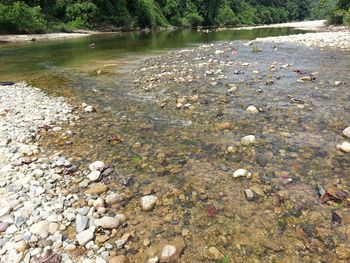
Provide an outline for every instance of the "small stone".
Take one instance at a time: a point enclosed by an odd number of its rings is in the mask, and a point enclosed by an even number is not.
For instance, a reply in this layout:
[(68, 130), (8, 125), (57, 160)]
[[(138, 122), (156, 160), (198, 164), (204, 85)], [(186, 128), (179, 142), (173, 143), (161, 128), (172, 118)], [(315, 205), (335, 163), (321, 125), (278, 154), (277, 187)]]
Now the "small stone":
[(95, 183), (97, 184), (93, 184), (86, 192), (86, 193), (94, 195), (92, 194), (100, 194), (105, 192), (109, 189), (108, 188), (105, 184), (101, 183)]
[(36, 235), (39, 236), (44, 239), (45, 238), (49, 235), (49, 231), (50, 223), (49, 221), (44, 220), (42, 221), (41, 221), (32, 225), (30, 229), (30, 231), (31, 233)]
[(159, 258), (157, 256), (149, 259), (148, 259), (147, 263), (158, 263), (159, 262)]
[(127, 257), (123, 255), (118, 255), (120, 256), (113, 257), (113, 258), (109, 260), (109, 263), (129, 263), (129, 261)]
[(142, 197), (141, 200), (142, 209), (145, 211), (147, 211), (151, 210), (155, 207), (157, 200), (158, 200), (156, 196), (152, 195), (149, 195)]
[(78, 212), (79, 214), (85, 216), (89, 213), (90, 209), (90, 207), (86, 206), (81, 208), (78, 210)]
[(91, 173), (87, 176), (90, 181), (95, 182), (93, 181), (97, 181), (99, 180), (101, 176), (101, 172), (99, 171), (91, 171)]
[(23, 252), (27, 250), (28, 248), (28, 244), (23, 240), (18, 242), (17, 242), (15, 246), (16, 246), (16, 250), (19, 252)]
[(350, 143), (348, 142), (344, 142), (341, 144), (337, 145), (337, 149), (346, 153), (350, 153)]
[(79, 233), (85, 230), (87, 226), (89, 221), (88, 217), (80, 214), (77, 214), (76, 219), (76, 232)]
[(1, 222), (0, 225), (0, 233), (3, 232), (5, 232), (10, 225), (10, 223), (6, 222)]
[(98, 171), (100, 172), (104, 170), (106, 166), (104, 162), (100, 161), (96, 161), (94, 162), (89, 165), (89, 169), (92, 171)]
[(118, 194), (117, 193), (113, 193), (109, 195), (107, 195), (105, 200), (108, 205), (112, 205), (117, 203), (121, 201), (122, 201), (122, 197)]
[(252, 145), (256, 143), (256, 137), (253, 135), (249, 135), (244, 137), (241, 139), (241, 144), (245, 146), (247, 146)]
[(0, 218), (4, 216), (9, 214), (11, 212), (11, 208), (10, 206), (7, 206), (0, 208)]
[(244, 177), (249, 177), (250, 174), (248, 170), (244, 169), (240, 169), (236, 170), (233, 174), (234, 179), (235, 178)]
[(345, 136), (346, 138), (350, 138), (350, 126), (346, 128), (345, 128), (342, 133), (344, 137)]
[(336, 86), (338, 86), (343, 83), (340, 81), (335, 81), (334, 84)]
[(163, 249), (161, 255), (161, 262), (168, 262), (172, 260), (172, 256), (173, 258), (176, 254), (177, 250), (175, 246), (171, 245), (166, 245)]
[(53, 132), (57, 132), (62, 131), (62, 127), (56, 127), (52, 128), (52, 130)]
[(222, 257), (223, 259), (223, 254), (215, 247), (211, 246), (213, 247), (211, 247), (207, 250), (205, 255), (208, 259), (217, 261), (221, 259)]
[(250, 189), (245, 189), (244, 191), (246, 198), (248, 201), (252, 201), (254, 198), (254, 192)]
[(76, 235), (76, 238), (79, 244), (82, 246), (86, 245), (86, 244), (94, 238), (94, 229), (89, 229), (85, 230)]
[(232, 127), (231, 123), (227, 122), (223, 122), (225, 123), (221, 123), (217, 125), (218, 129), (223, 130), (227, 129), (231, 129)]
[(103, 218), (95, 220), (94, 222), (96, 226), (99, 226), (103, 228), (110, 229), (118, 228), (118, 227), (120, 223), (118, 219), (111, 217), (103, 217)]
[(266, 194), (265, 193), (260, 187), (256, 186), (251, 186), (250, 189), (259, 196), (264, 197)]
[(27, 219), (22, 216), (16, 216), (15, 219), (15, 224), (17, 227), (21, 227), (26, 221), (26, 220)]
[(255, 114), (259, 113), (259, 111), (256, 107), (251, 105), (252, 106), (248, 106), (246, 110), (248, 112), (253, 113), (251, 114)]
[(88, 105), (90, 106), (86, 106), (84, 109), (85, 112), (90, 113), (95, 111), (96, 110), (92, 107), (94, 106)]

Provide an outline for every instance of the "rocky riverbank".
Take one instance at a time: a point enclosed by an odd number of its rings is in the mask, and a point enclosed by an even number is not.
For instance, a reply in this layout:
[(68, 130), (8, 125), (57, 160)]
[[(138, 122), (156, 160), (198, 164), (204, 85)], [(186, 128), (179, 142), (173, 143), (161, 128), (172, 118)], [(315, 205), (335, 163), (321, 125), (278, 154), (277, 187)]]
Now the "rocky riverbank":
[(257, 39), (253, 42), (262, 42), (283, 43), (291, 43), (304, 45), (312, 47), (331, 48), (340, 48), (346, 50), (350, 49), (350, 31), (348, 30), (337, 32), (325, 32), (311, 33), (294, 35), (274, 37), (260, 38)]
[[(242, 41), (201, 46), (146, 59), (129, 77), (127, 86), (113, 101), (118, 107), (116, 113), (104, 112), (99, 105), (92, 106), (84, 104), (72, 108), (63, 98), (50, 97), (37, 89), (20, 84), (0, 88), (0, 181), (2, 188), (0, 194), (0, 262), (97, 262), (101, 263), (154, 262), (304, 262), (325, 261), (346, 262), (350, 261), (349, 206), (349, 138), (348, 85), (350, 78), (347, 74), (347, 53), (337, 53), (332, 50), (323, 52), (293, 45), (261, 43), (250, 46)], [(109, 94), (96, 90), (93, 94), (102, 104)], [(331, 67), (335, 58), (339, 67)]]

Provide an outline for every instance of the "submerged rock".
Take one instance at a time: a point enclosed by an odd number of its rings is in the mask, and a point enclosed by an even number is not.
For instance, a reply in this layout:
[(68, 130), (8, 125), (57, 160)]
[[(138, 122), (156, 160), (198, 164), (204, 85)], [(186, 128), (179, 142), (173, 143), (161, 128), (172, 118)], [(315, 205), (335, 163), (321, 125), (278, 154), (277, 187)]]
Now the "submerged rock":
[(145, 212), (146, 211), (152, 210), (155, 206), (158, 199), (156, 196), (152, 195), (148, 195), (143, 197), (142, 196), (141, 201), (142, 208)]
[(256, 137), (253, 135), (249, 135), (244, 137), (241, 139), (241, 144), (245, 146), (247, 146), (252, 145), (256, 143)]
[(233, 174), (234, 179), (235, 178), (244, 177), (248, 177), (250, 176), (250, 172), (248, 170), (244, 169), (240, 169), (236, 170)]
[(337, 149), (341, 151), (346, 153), (350, 153), (350, 143), (348, 142), (344, 142), (342, 143), (337, 145)]
[(344, 137), (345, 136), (346, 138), (350, 138), (350, 126), (346, 128), (345, 128), (342, 133)]

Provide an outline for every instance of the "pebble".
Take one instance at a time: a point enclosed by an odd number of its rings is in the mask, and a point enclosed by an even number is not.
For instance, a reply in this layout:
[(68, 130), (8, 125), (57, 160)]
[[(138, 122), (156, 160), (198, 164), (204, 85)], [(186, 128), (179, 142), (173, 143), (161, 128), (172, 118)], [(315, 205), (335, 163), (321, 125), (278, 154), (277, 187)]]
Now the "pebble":
[(171, 245), (166, 245), (163, 249), (161, 255), (160, 259), (162, 263), (163, 262), (167, 262), (172, 260), (172, 256), (173, 258), (176, 254), (177, 250), (175, 246)]
[(79, 214), (77, 214), (75, 224), (76, 222), (76, 232), (79, 233), (85, 230), (88, 224), (89, 220), (90, 219), (86, 216)]
[(109, 260), (108, 263), (129, 263), (129, 261), (127, 257), (123, 255), (119, 255), (119, 256), (114, 257)]
[(84, 109), (85, 112), (90, 113), (95, 111), (94, 107), (90, 105), (88, 107), (87, 105)]
[(248, 106), (246, 110), (248, 112), (253, 113), (251, 114), (255, 114), (259, 113), (259, 111), (256, 107), (251, 105), (252, 106)]
[(107, 195), (105, 199), (106, 203), (106, 204), (111, 205), (115, 204), (121, 201), (122, 201), (122, 197), (118, 194), (117, 193), (114, 193)]
[(221, 259), (222, 257), (223, 259), (223, 254), (215, 247), (211, 246), (213, 247), (209, 247), (209, 248), (206, 252), (206, 256), (208, 259), (217, 261)]
[(96, 161), (92, 163), (89, 166), (90, 171), (98, 171), (100, 172), (104, 170), (106, 166), (104, 162), (100, 161)]
[(118, 227), (120, 223), (118, 219), (117, 218), (109, 217), (103, 217), (103, 218), (95, 220), (94, 222), (96, 226), (99, 226), (106, 229), (111, 229), (118, 228)]
[(250, 189), (245, 189), (244, 191), (246, 198), (248, 201), (252, 201), (254, 198), (254, 192)]
[(0, 233), (3, 232), (5, 232), (10, 225), (10, 223), (6, 222), (1, 222), (0, 225)]
[(7, 206), (0, 208), (0, 218), (4, 216), (9, 214), (11, 212), (11, 208), (10, 206)]
[(242, 168), (237, 170), (233, 173), (233, 177), (235, 178), (244, 177), (249, 177), (250, 173), (248, 170), (244, 169), (243, 170)]
[(350, 143), (348, 142), (344, 142), (342, 143), (337, 145), (337, 149), (346, 153), (350, 153)]
[(92, 228), (93, 229), (88, 229), (81, 232), (76, 235), (76, 238), (79, 244), (82, 246), (86, 245), (86, 244), (94, 238), (94, 229)]
[(149, 259), (148, 259), (147, 263), (158, 263), (159, 262), (159, 258), (157, 256)]
[(244, 137), (241, 140), (241, 144), (245, 146), (249, 146), (255, 144), (256, 142), (256, 137), (253, 135), (248, 135)]
[(346, 128), (345, 128), (342, 133), (344, 137), (345, 136), (346, 138), (350, 138), (350, 126)]
[(87, 176), (90, 181), (94, 182), (99, 180), (101, 176), (101, 172), (99, 171), (92, 171), (87, 175), (89, 176)]
[(147, 211), (151, 210), (155, 207), (157, 200), (158, 200), (156, 196), (152, 195), (149, 195), (142, 197), (141, 200), (142, 209), (145, 211)]

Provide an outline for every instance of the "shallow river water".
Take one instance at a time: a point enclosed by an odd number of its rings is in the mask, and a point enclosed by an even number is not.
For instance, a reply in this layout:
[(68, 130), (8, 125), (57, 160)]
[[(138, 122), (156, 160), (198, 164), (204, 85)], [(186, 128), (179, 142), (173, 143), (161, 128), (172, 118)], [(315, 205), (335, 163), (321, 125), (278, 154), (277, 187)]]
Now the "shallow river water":
[[(0, 75), (3, 80), (27, 79), (51, 94), (67, 96), (73, 103), (85, 102), (94, 106), (98, 112), (85, 115), (73, 129), (73, 138), (65, 138), (60, 135), (43, 135), (42, 143), (53, 151), (60, 150), (82, 167), (95, 160), (102, 160), (114, 167), (115, 173), (101, 180), (111, 189), (116, 189), (125, 196), (125, 202), (109, 213), (123, 212), (130, 220), (126, 231), (135, 231), (136, 238), (117, 253), (127, 254), (131, 262), (146, 262), (155, 252), (160, 244), (171, 241), (184, 246), (179, 262), (350, 262), (350, 160), (349, 155), (336, 150), (336, 145), (344, 141), (340, 133), (350, 123), (350, 53), (333, 49), (327, 50), (284, 44), (273, 45), (268, 43), (249, 45), (244, 40), (265, 36), (291, 33), (289, 29), (266, 29), (254, 31), (220, 32), (206, 34), (193, 31), (178, 31), (155, 34), (131, 34), (116, 36), (94, 36), (82, 39), (0, 47)], [(155, 193), (160, 201), (152, 212), (140, 211), (139, 198), (148, 193)], [(232, 173), (242, 167), (252, 173), (250, 178), (233, 178)], [(245, 135), (255, 135), (257, 140), (254, 145), (244, 146), (240, 142)], [(245, 110), (251, 104), (261, 110), (255, 115)], [(215, 259), (209, 247), (216, 247), (222, 255)], [(81, 195), (83, 191), (77, 183), (70, 190)], [(245, 194), (247, 188), (254, 193), (250, 200)], [(145, 239), (150, 240), (151, 246), (143, 246)], [(217, 43), (198, 47), (199, 43)], [(189, 48), (183, 51), (175, 51), (180, 48)], [(95, 48), (88, 47), (93, 41)]]

